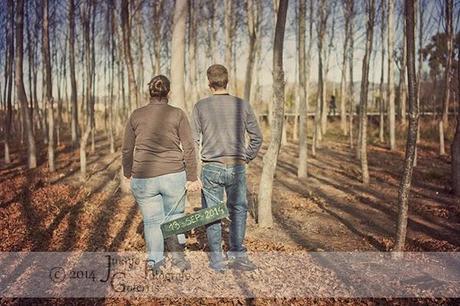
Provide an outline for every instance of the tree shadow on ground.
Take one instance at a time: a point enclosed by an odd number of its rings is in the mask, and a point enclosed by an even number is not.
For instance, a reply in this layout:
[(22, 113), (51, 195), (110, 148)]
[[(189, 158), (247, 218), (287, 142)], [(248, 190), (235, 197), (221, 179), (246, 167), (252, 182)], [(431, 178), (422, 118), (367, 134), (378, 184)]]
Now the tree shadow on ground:
[[(112, 241), (108, 248), (110, 250), (118, 250), (123, 242), (124, 239), (128, 236), (129, 230), (131, 227), (134, 221), (136, 215), (138, 211), (137, 207), (134, 203), (127, 214), (122, 226), (121, 227), (117, 234)], [(139, 222), (140, 225), (143, 222)]]

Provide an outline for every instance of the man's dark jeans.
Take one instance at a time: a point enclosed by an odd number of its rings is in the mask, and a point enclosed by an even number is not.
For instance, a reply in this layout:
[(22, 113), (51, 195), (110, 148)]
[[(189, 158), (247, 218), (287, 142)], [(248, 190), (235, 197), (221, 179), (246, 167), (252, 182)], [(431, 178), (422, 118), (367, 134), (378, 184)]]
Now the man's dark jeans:
[[(216, 199), (222, 201), (224, 197), (224, 189), (227, 196), (227, 204), (229, 211), (229, 215), (231, 222), (230, 226), (229, 245), (228, 257), (242, 257), (246, 256), (246, 249), (243, 244), (245, 234), (248, 205), (246, 195), (246, 166), (243, 164), (227, 165), (218, 163), (205, 163), (202, 168), (202, 177), (203, 189), (213, 196), (202, 193), (202, 207), (205, 208), (217, 205)], [(218, 221), (207, 226), (207, 237), (211, 254), (211, 266), (220, 264), (223, 260), (221, 243), (222, 237), (221, 222)]]

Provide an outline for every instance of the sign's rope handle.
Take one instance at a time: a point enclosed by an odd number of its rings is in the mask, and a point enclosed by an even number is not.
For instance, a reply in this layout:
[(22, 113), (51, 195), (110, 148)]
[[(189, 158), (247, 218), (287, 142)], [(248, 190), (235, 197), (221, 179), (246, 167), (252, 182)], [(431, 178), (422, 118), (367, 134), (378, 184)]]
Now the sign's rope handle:
[(165, 216), (162, 222), (160, 223), (164, 223), (164, 222), (177, 207), (184, 197), (186, 194), (187, 190), (184, 186), (184, 189), (180, 197), (173, 207), (170, 210)]
[(224, 203), (224, 201), (219, 199), (211, 193), (205, 189), (203, 188), (202, 187), (202, 192), (212, 200), (217, 203), (220, 204)]

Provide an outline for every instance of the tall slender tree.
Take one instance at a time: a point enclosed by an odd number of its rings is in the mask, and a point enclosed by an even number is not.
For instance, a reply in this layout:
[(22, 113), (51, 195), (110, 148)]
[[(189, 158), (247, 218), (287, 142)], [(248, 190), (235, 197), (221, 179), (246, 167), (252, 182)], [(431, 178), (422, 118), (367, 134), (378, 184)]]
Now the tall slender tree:
[(87, 170), (86, 167), (87, 166), (86, 159), (86, 149), (92, 126), (92, 117), (91, 113), (93, 109), (92, 105), (93, 101), (93, 68), (91, 54), (91, 40), (90, 36), (91, 30), (91, 13), (94, 8), (92, 2), (88, 1), (82, 9), (81, 19), (83, 30), (83, 38), (85, 61), (86, 82), (85, 83), (86, 117), (86, 122), (84, 132), (80, 140), (80, 174), (82, 182), (86, 179)]
[(115, 11), (115, 6), (113, 2), (109, 2), (107, 7), (108, 13), (108, 21), (109, 41), (109, 46), (108, 51), (110, 72), (109, 73), (109, 85), (108, 89), (109, 93), (109, 134), (110, 152), (113, 153), (115, 152), (115, 139), (113, 106), (115, 102), (114, 99), (114, 77), (116, 56), (115, 35), (116, 30)]
[[(321, 109), (321, 132), (324, 136), (327, 132), (328, 114), (328, 108), (329, 110), (328, 101), (328, 75), (329, 75), (332, 50), (335, 49), (334, 40), (335, 36), (336, 12), (336, 1), (328, 1), (326, 7), (326, 27), (325, 29), (329, 39), (328, 43), (327, 48), (324, 48), (325, 58), (323, 81), (323, 88), (322, 93), (324, 96), (322, 100)], [(327, 19), (331, 19), (331, 24), (330, 29), (331, 30), (327, 31)], [(334, 83), (331, 90), (335, 94)]]
[[(232, 53), (234, 40), (235, 28), (235, 16), (234, 18), (235, 10), (235, 5), (234, 1), (230, 0), (225, 0), (225, 16), (224, 20), (225, 36), (225, 54), (224, 59), (225, 65), (228, 71), (232, 71)], [(230, 81), (230, 89), (237, 84), (233, 84)], [(196, 41), (196, 39), (193, 40)]]
[(415, 7), (414, 0), (405, 0), (405, 10), (406, 34), (407, 53), (406, 57), (408, 82), (409, 106), (409, 126), (406, 145), (406, 151), (403, 175), (401, 179), (398, 196), (398, 204), (399, 208), (395, 247), (394, 251), (400, 252), (404, 250), (407, 229), (408, 207), (409, 196), (412, 177), (413, 165), (415, 155), (417, 127), (419, 116), (418, 104), (416, 100), (417, 94), (417, 87), (415, 65)]
[(365, 185), (369, 184), (369, 175), (367, 155), (367, 120), (368, 122), (367, 113), (368, 98), (369, 76), (369, 72), (370, 58), (372, 53), (374, 25), (375, 21), (375, 0), (366, 0), (367, 23), (366, 28), (366, 37), (365, 52), (362, 67), (362, 74), (360, 98), (360, 119), (362, 128), (360, 142), (360, 148), (361, 152), (360, 154), (362, 174), (362, 181)]
[(445, 139), (444, 130), (448, 128), (448, 114), (450, 97), (452, 77), (452, 69), (453, 47), (453, 0), (446, 0), (445, 3), (446, 36), (446, 52), (445, 79), (444, 94), (442, 108), (442, 117), (438, 120), (439, 136), (439, 155), (446, 155), (445, 148)]
[[(454, 193), (457, 197), (460, 197), (460, 116), (457, 112), (457, 119), (455, 135), (451, 145), (451, 157), (452, 163), (451, 162), (452, 185)], [(460, 89), (460, 67), (457, 67), (457, 80), (458, 84), (457, 85), (459, 89)], [(457, 96), (458, 110), (460, 110), (460, 90), (459, 90), (457, 90)], [(457, 51), (460, 57), (460, 44), (457, 44)]]
[(347, 4), (347, 13), (350, 17), (349, 26), (349, 42), (348, 59), (349, 63), (348, 65), (349, 79), (348, 86), (349, 122), (349, 139), (350, 149), (353, 149), (353, 143), (354, 139), (353, 130), (354, 102), (354, 90), (353, 71), (354, 49), (354, 17), (355, 13), (354, 8), (354, 1), (348, 1)]
[(306, 49), (305, 45), (306, 23), (305, 17), (306, 13), (306, 0), (299, 0), (298, 36), (298, 41), (299, 51), (298, 55), (299, 77), (299, 112), (300, 116), (299, 145), (298, 174), (296, 175), (300, 178), (305, 178), (307, 174), (307, 108), (308, 110), (306, 97), (307, 97), (306, 65), (305, 54)]
[(69, 0), (68, 4), (69, 8), (68, 18), (69, 28), (68, 32), (69, 56), (70, 83), (71, 93), (71, 136), (72, 144), (75, 145), (77, 144), (79, 133), (78, 115), (77, 94), (78, 96), (77, 89), (76, 75), (75, 64), (75, 25), (75, 5), (74, 0)]
[(255, 58), (257, 47), (256, 45), (260, 39), (258, 36), (259, 34), (260, 18), (261, 18), (259, 10), (260, 10), (260, 5), (257, 3), (260, 1), (251, 0), (247, 0), (247, 13), (249, 41), (249, 47), (247, 64), (244, 91), (244, 99), (248, 101), (250, 100), (254, 65), (255, 65)]
[(54, 138), (55, 133), (54, 122), (54, 101), (52, 93), (52, 73), (51, 64), (49, 30), (49, 0), (42, 0), (43, 17), (42, 28), (42, 48), (44, 72), (45, 90), (45, 97), (48, 108), (48, 161), (49, 171), (51, 172), (55, 171), (54, 150), (55, 143)]
[(380, 76), (379, 95), (379, 140), (382, 144), (384, 141), (384, 130), (385, 112), (384, 114), (385, 108), (384, 85), (384, 75), (385, 55), (386, 51), (385, 50), (386, 42), (385, 44), (386, 21), (386, 2), (382, 0), (381, 5), (381, 30), (380, 34), (381, 42), (380, 40), (381, 46), (381, 72)]
[(120, 20), (121, 18), (122, 35), (123, 45), (124, 57), (126, 68), (128, 75), (129, 94), (130, 104), (130, 108), (137, 107), (139, 106), (138, 95), (138, 90), (135, 78), (132, 55), (131, 50), (131, 37), (130, 12), (129, 0), (122, 0), (120, 9), (121, 13)]
[[(90, 51), (91, 79), (91, 97), (89, 105), (89, 111), (91, 126), (91, 153), (95, 154), (95, 135), (96, 131), (95, 110), (96, 88), (97, 88), (96, 83), (96, 77), (95, 73), (96, 69), (96, 63), (95, 40), (95, 34), (96, 24), (95, 26), (97, 7), (96, 7), (97, 3), (95, 0), (92, 4), (92, 7), (90, 21), (91, 24), (90, 29), (91, 29), (90, 36)], [(137, 97), (137, 91), (136, 94)]]
[[(161, 21), (164, 3), (164, 0), (157, 0), (159, 1), (154, 1), (152, 6), (153, 8), (153, 24), (152, 22), (153, 27), (152, 32), (154, 36), (154, 45), (155, 67), (155, 73), (156, 75), (160, 74), (161, 68), (161, 46), (160, 42), (162, 38), (161, 35), (162, 23)], [(195, 2), (197, 1), (193, 0)]]
[(322, 108), (325, 103), (324, 99), (326, 98), (325, 89), (324, 71), (324, 67), (323, 63), (324, 57), (323, 53), (326, 31), (327, 24), (328, 20), (328, 8), (327, 1), (321, 0), (318, 6), (318, 23), (319, 23), (317, 27), (318, 31), (318, 90), (316, 108), (315, 112), (314, 127), (314, 132), (312, 150), (312, 154), (315, 158), (316, 154), (316, 148), (319, 147), (323, 132), (322, 129)]
[[(400, 121), (402, 125), (406, 125), (407, 121), (406, 106), (406, 97), (407, 93), (406, 84), (406, 51), (407, 53), (406, 47), (406, 43), (403, 39), (402, 45), (401, 60), (401, 67), (400, 71), (398, 91), (399, 101), (399, 115)], [(403, 28), (405, 33), (405, 25)]]
[[(418, 26), (418, 30), (419, 32), (418, 37), (419, 47), (418, 56), (417, 79), (417, 98), (416, 100), (420, 109), (420, 91), (422, 78), (423, 62), (423, 52), (422, 52), (424, 41), (424, 6), (425, 4), (423, 0), (418, 1), (420, 2), (416, 2), (416, 10), (418, 13), (418, 22), (416, 22), (416, 26)], [(414, 163), (414, 167), (417, 166), (417, 154), (418, 150), (416, 146), (415, 152)], [(417, 134), (417, 145), (420, 140), (420, 125), (419, 123)]]
[(15, 74), (16, 80), (16, 97), (21, 106), (21, 116), (24, 123), (28, 152), (28, 165), (29, 169), (37, 167), (36, 150), (35, 141), (32, 129), (32, 124), (29, 109), (27, 98), (24, 86), (23, 75), (23, 46), (24, 12), (24, 0), (17, 0), (16, 5), (16, 53), (15, 57), (16, 65)]
[(9, 164), (11, 162), (10, 151), (10, 136), (12, 124), (12, 95), (13, 73), (14, 45), (14, 0), (8, 0), (7, 6), (8, 8), (8, 12), (9, 26), (6, 27), (6, 32), (7, 48), (5, 51), (6, 56), (5, 67), (5, 76), (6, 80), (4, 88), (5, 92), (6, 114), (4, 132), (5, 137), (4, 142), (4, 156), (5, 164)]
[(217, 54), (216, 50), (217, 40), (216, 36), (217, 34), (215, 23), (216, 23), (217, 7), (217, 1), (213, 1), (205, 0), (205, 7), (207, 11), (207, 17), (205, 20), (207, 24), (207, 29), (206, 33), (207, 43), (208, 48), (206, 49), (207, 59), (207, 64), (212, 64), (216, 63), (217, 59)]
[(343, 135), (347, 135), (347, 122), (346, 113), (347, 91), (347, 72), (349, 41), (350, 36), (349, 30), (351, 17), (348, 12), (347, 7), (351, 4), (347, 3), (353, 0), (342, 0), (343, 9), (343, 13), (345, 21), (344, 34), (344, 40), (342, 62), (342, 68), (340, 88), (340, 114), (341, 128)]
[[(142, 17), (144, 2), (143, 0), (137, 0), (132, 3), (135, 5), (135, 17), (134, 15), (135, 22), (136, 40), (137, 57), (136, 55), (137, 61), (137, 75), (136, 79), (137, 83), (137, 89), (140, 90), (143, 88), (144, 84), (144, 51), (143, 53), (144, 47), (144, 43), (143, 43), (145, 39), (143, 29), (143, 17)], [(140, 106), (141, 95), (139, 91), (137, 94), (139, 100), (138, 102)]]
[(271, 208), (273, 182), (281, 141), (284, 117), (284, 95), (285, 85), (283, 63), (283, 51), (285, 28), (288, 5), (288, 0), (280, 0), (277, 16), (273, 54), (273, 89), (274, 93), (273, 106), (273, 119), (270, 145), (266, 153), (263, 158), (263, 166), (259, 188), (258, 205), (258, 221), (260, 226), (265, 227), (269, 227), (273, 224), (272, 207)]
[[(199, 9), (198, 0), (190, 0), (189, 3), (189, 15), (190, 25), (188, 29), (189, 37), (188, 35), (189, 51), (189, 68), (188, 72), (191, 95), (190, 99), (187, 99), (188, 103), (188, 110), (191, 111), (193, 107), (193, 103), (196, 103), (198, 100), (198, 71), (197, 52), (198, 48), (197, 39), (197, 21)], [(226, 44), (228, 49), (227, 42)]]
[(187, 15), (188, 9), (186, 0), (177, 0), (175, 6), (174, 13), (172, 39), (171, 76), (171, 104), (186, 110), (185, 99), (185, 86), (184, 82), (185, 68), (185, 36)]
[(36, 45), (35, 40), (32, 36), (32, 25), (31, 27), (32, 21), (31, 11), (34, 9), (32, 7), (33, 3), (28, 1), (25, 5), (25, 28), (27, 40), (27, 48), (26, 46), (28, 57), (28, 78), (29, 100), (30, 110), (32, 121), (33, 131), (37, 130), (36, 126), (39, 125), (33, 119), (35, 114), (39, 109), (34, 109), (35, 105), (33, 99), (33, 92), (34, 88), (33, 83), (33, 68), (35, 65), (34, 61), (35, 57), (35, 51)]
[(393, 55), (394, 49), (394, 31), (395, 33), (394, 24), (395, 4), (395, 0), (388, 0), (387, 21), (387, 48), (388, 65), (387, 82), (387, 93), (388, 115), (388, 124), (389, 134), (390, 150), (396, 150), (395, 127), (395, 105), (394, 82), (394, 59)]

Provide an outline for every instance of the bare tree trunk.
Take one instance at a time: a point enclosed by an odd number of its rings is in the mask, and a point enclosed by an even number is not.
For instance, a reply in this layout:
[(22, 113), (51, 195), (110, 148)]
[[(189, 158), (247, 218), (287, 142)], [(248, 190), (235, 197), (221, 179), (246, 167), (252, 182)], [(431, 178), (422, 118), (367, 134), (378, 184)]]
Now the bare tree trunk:
[(54, 142), (54, 107), (53, 109), (54, 100), (52, 94), (52, 76), (50, 52), (49, 33), (49, 15), (48, 0), (42, 0), (43, 17), (42, 30), (42, 41), (43, 59), (45, 87), (45, 97), (47, 102), (48, 108), (48, 161), (49, 171), (51, 172), (55, 171), (54, 150), (55, 143)]
[(74, 48), (75, 40), (75, 5), (74, 0), (69, 0), (69, 13), (68, 17), (69, 21), (69, 34), (68, 38), (69, 48), (69, 62), (70, 76), (71, 98), (71, 136), (72, 144), (75, 146), (77, 143), (79, 135), (78, 113), (77, 94), (77, 88), (75, 66), (75, 46)]
[(375, 0), (366, 0), (366, 9), (368, 16), (366, 31), (366, 42), (365, 53), (363, 61), (360, 100), (360, 114), (361, 126), (362, 126), (360, 147), (361, 151), (360, 153), (362, 173), (362, 182), (364, 185), (368, 185), (370, 180), (369, 175), (367, 155), (367, 120), (368, 122), (367, 113), (368, 96), (369, 76), (369, 72), (370, 58), (372, 53), (373, 39), (373, 31), (375, 19)]
[(349, 107), (349, 139), (350, 149), (353, 150), (353, 126), (354, 104), (354, 89), (353, 70), (354, 48), (354, 1), (347, 1), (347, 13), (350, 17), (349, 34), (349, 53), (348, 57), (349, 63), (348, 67), (349, 73), (349, 85), (348, 89)]
[(395, 130), (395, 106), (394, 83), (394, 62), (393, 58), (394, 46), (394, 33), (395, 31), (394, 26), (395, 0), (388, 0), (387, 27), (388, 51), (388, 59), (387, 92), (388, 114), (388, 121), (390, 148), (392, 151), (396, 149)]
[(25, 8), (25, 23), (27, 39), (28, 66), (28, 71), (29, 99), (30, 115), (32, 119), (32, 128), (35, 135), (37, 133), (34, 131), (38, 129), (36, 127), (38, 122), (34, 122), (33, 117), (34, 119), (34, 113), (38, 111), (37, 109), (34, 109), (33, 96), (33, 74), (32, 72), (34, 64), (34, 46), (35, 44), (32, 38), (31, 29), (30, 13), (28, 12), (30, 11), (29, 7), (31, 7), (31, 2), (27, 2)]
[(28, 104), (23, 81), (23, 38), (24, 16), (24, 4), (23, 0), (17, 0), (16, 5), (16, 67), (15, 71), (16, 81), (16, 97), (21, 106), (22, 118), (25, 123), (25, 132), (27, 137), (28, 153), (28, 165), (29, 169), (36, 168), (37, 164), (36, 157), (36, 151), (35, 142), (32, 130), (32, 123), (29, 114)]
[[(96, 96), (95, 91), (97, 87), (96, 84), (95, 69), (96, 71), (95, 38), (95, 34), (96, 6), (95, 8), (96, 2), (92, 4), (93, 7), (91, 17), (91, 28), (90, 26), (91, 32), (90, 46), (91, 54), (90, 52), (91, 73), (91, 77), (92, 87), (90, 105), (89, 103), (90, 109), (91, 131), (91, 153), (95, 153), (95, 134), (96, 130), (95, 111), (95, 102)], [(137, 92), (136, 90), (136, 96), (138, 100)]]
[(110, 32), (109, 50), (110, 54), (110, 63), (109, 86), (109, 133), (110, 153), (115, 153), (115, 144), (114, 129), (113, 106), (114, 102), (115, 104), (114, 97), (114, 83), (115, 61), (115, 49), (116, 51), (115, 38), (116, 25), (115, 20), (115, 8), (114, 3), (110, 3), (108, 8), (109, 12), (108, 17), (109, 15), (109, 21), (108, 28)]
[[(85, 65), (84, 39), (81, 39), (81, 48), (79, 49), (80, 61), (80, 67), (83, 67), (83, 69), (80, 69), (81, 73), (81, 94), (80, 113), (83, 117), (83, 123), (81, 128), (80, 126), (80, 131), (85, 125), (87, 113), (86, 110), (86, 100), (87, 102), (86, 93), (86, 70), (84, 69)], [(84, 26), (84, 22), (82, 22), (82, 30)], [(82, 13), (79, 15), (83, 15)], [(82, 10), (81, 8), (80, 11)]]
[(283, 65), (283, 52), (284, 36), (288, 4), (288, 0), (280, 0), (280, 5), (278, 10), (275, 34), (273, 54), (273, 77), (274, 81), (273, 86), (274, 95), (273, 106), (274, 113), (270, 145), (266, 153), (263, 158), (263, 167), (260, 184), (258, 200), (258, 222), (261, 227), (269, 227), (273, 224), (272, 209), (271, 205), (272, 199), (272, 192), (273, 182), (281, 141), (283, 125), (284, 111), (284, 90), (285, 85)]
[(80, 180), (84, 182), (86, 180), (87, 170), (86, 148), (91, 129), (91, 125), (88, 117), (87, 122), (87, 123), (85, 127), (84, 132), (80, 140)]
[[(66, 118), (65, 120), (67, 124), (71, 121), (70, 116), (71, 115), (70, 100), (68, 92), (68, 87), (67, 68), (67, 58), (68, 54), (66, 51), (65, 56), (65, 58), (62, 64), (63, 66), (63, 83), (64, 91), (65, 107), (65, 111), (64, 113)], [(67, 35), (68, 37), (68, 33), (67, 31)], [(67, 45), (66, 48), (67, 50)]]
[(298, 35), (298, 40), (299, 52), (298, 56), (299, 74), (299, 108), (300, 120), (299, 143), (299, 151), (298, 170), (297, 174), (298, 178), (303, 178), (307, 177), (307, 157), (308, 152), (307, 145), (307, 113), (308, 109), (307, 92), (307, 77), (305, 55), (306, 48), (305, 46), (306, 22), (305, 18), (306, 10), (306, 0), (300, 0), (299, 8)]
[(135, 17), (136, 23), (137, 47), (138, 51), (137, 56), (138, 59), (137, 64), (137, 87), (138, 91), (137, 95), (139, 100), (139, 106), (142, 106), (142, 97), (141, 90), (144, 86), (144, 67), (143, 56), (144, 58), (143, 47), (144, 49), (143, 43), (144, 39), (143, 34), (143, 21), (142, 17), (143, 7), (143, 1), (138, 0), (134, 2), (136, 6), (136, 12)]
[(415, 66), (415, 36), (414, 31), (415, 15), (414, 0), (405, 0), (406, 39), (407, 47), (407, 65), (409, 100), (409, 126), (406, 145), (406, 152), (403, 175), (401, 179), (398, 197), (398, 204), (399, 208), (395, 247), (393, 251), (400, 252), (404, 250), (407, 229), (408, 207), (409, 195), (410, 191), (417, 136), (416, 137), (419, 114), (418, 105), (416, 99), (417, 88)]
[(171, 75), (171, 100), (170, 104), (186, 110), (185, 99), (185, 86), (184, 82), (185, 68), (185, 37), (187, 14), (188, 9), (186, 1), (180, 0), (175, 3), (174, 15), (172, 40)]
[[(40, 131), (41, 129), (41, 133), (44, 133), (45, 129), (44, 119), (41, 111), (38, 104), (37, 87), (38, 72), (37, 65), (34, 64), (32, 68), (32, 83), (33, 95), (31, 98), (33, 101), (35, 111), (34, 113), (35, 117), (33, 117), (33, 120), (37, 121), (39, 128)], [(36, 25), (35, 30), (35, 37), (39, 38), (38, 30), (39, 32), (39, 27), (40, 26)], [(38, 62), (37, 61), (36, 56), (36, 52), (37, 48), (34, 48), (34, 53), (33, 55), (34, 59), (34, 63)]]
[[(124, 122), (128, 117), (129, 108), (131, 103), (126, 99), (125, 80), (125, 69), (126, 67), (123, 60), (124, 52), (123, 48), (121, 43), (116, 44), (117, 50), (117, 67), (118, 85), (120, 100), (120, 106), (117, 117), (119, 118), (120, 122)], [(117, 41), (120, 42), (122, 37), (121, 28), (121, 20), (120, 22), (120, 27), (117, 27)], [(122, 127), (124, 123), (116, 126), (118, 127)]]
[[(418, 16), (419, 22), (418, 21), (419, 37), (419, 50), (422, 50), (423, 46), (423, 41), (424, 37), (423, 33), (424, 29), (423, 15), (424, 9), (421, 1), (415, 3), (417, 10), (419, 14)], [(417, 81), (417, 95), (416, 100), (420, 110), (420, 91), (422, 79), (423, 59), (423, 53), (419, 51), (418, 58)], [(420, 123), (417, 126), (417, 144), (419, 143), (420, 139)], [(416, 145), (415, 151), (414, 162), (414, 167), (418, 166), (417, 165), (417, 156), (418, 156), (417, 152), (418, 150)]]
[(346, 110), (347, 90), (346, 86), (347, 62), (347, 48), (348, 40), (349, 39), (345, 38), (343, 54), (342, 65), (341, 81), (340, 86), (340, 117), (341, 129), (344, 136), (347, 135), (347, 131)]
[[(457, 113), (457, 118), (456, 131), (451, 146), (451, 156), (452, 162), (451, 166), (452, 172), (452, 185), (454, 193), (457, 197), (460, 197), (460, 117)], [(459, 105), (460, 108), (460, 102)]]
[(447, 56), (446, 60), (445, 73), (445, 84), (443, 104), (443, 108), (442, 119), (441, 117), (438, 123), (439, 127), (440, 148), (439, 155), (446, 155), (445, 148), (445, 142), (444, 129), (448, 129), (448, 115), (451, 85), (452, 73), (453, 41), (453, 0), (446, 0), (445, 4), (446, 22), (446, 35), (447, 39), (446, 50)]
[[(451, 162), (452, 180), (452, 185), (454, 193), (457, 197), (460, 197), (460, 115), (457, 111), (456, 121), (457, 119), (456, 127), (456, 131), (451, 146), (451, 156), (452, 164)], [(460, 89), (460, 67), (457, 67), (457, 76), (458, 88)], [(460, 110), (460, 90), (457, 91), (457, 96), (458, 110)], [(458, 49), (458, 54), (460, 54), (460, 45), (457, 45)]]
[(244, 93), (244, 98), (246, 101), (250, 101), (252, 81), (254, 63), (255, 65), (256, 44), (258, 37), (259, 20), (260, 18), (258, 10), (258, 5), (255, 0), (248, 0), (247, 3), (248, 25), (249, 41), (249, 48), (247, 64), (246, 71)]
[(152, 29), (154, 36), (154, 44), (155, 66), (155, 75), (159, 75), (161, 70), (161, 43), (160, 45), (161, 37), (161, 19), (164, 1), (162, 0), (158, 0), (160, 1), (155, 1), (153, 4), (153, 29)]
[(341, 93), (340, 102), (340, 107), (341, 127), (343, 135), (347, 135), (347, 123), (346, 112), (347, 90), (347, 72), (348, 68), (347, 65), (349, 42), (350, 30), (349, 32), (350, 22), (351, 16), (348, 14), (347, 7), (350, 4), (346, 3), (352, 0), (343, 1), (345, 21), (345, 36), (343, 48), (342, 69), (340, 89)]
[[(287, 92), (292, 91), (292, 103), (290, 107), (287, 111), (291, 111), (293, 115), (293, 119), (292, 138), (293, 142), (298, 141), (299, 128), (298, 124), (300, 97), (300, 80), (298, 79), (299, 73), (299, 66), (298, 68), (299, 60), (299, 22), (298, 24), (299, 16), (299, 6), (297, 4), (301, 1), (295, 1), (293, 5), (294, 7), (294, 20), (298, 22), (294, 22), (295, 44), (294, 69), (294, 76), (292, 89), (288, 89)], [(288, 143), (287, 136), (287, 132), (283, 130), (282, 141), (282, 147)], [(284, 124), (285, 127), (289, 125), (289, 117), (286, 116)], [(258, 69), (256, 66), (256, 70)], [(255, 96), (255, 92), (253, 95)]]
[(4, 147), (4, 156), (5, 164), (9, 164), (11, 162), (10, 151), (10, 145), (9, 141), (10, 137), (12, 120), (12, 95), (13, 73), (14, 47), (14, 0), (8, 0), (8, 10), (9, 26), (6, 27), (6, 31), (7, 49), (5, 52), (6, 56), (5, 71), (5, 77), (8, 79), (5, 83), (5, 94), (6, 110), (5, 127), (4, 134), (5, 132)]
[[(293, 109), (294, 117), (293, 127), (292, 134), (293, 132), (292, 141), (299, 141), (299, 125), (300, 91), (304, 89), (300, 88), (299, 70), (300, 68), (298, 67), (300, 55), (299, 44), (300, 33), (299, 30), (299, 22), (295, 22), (296, 48), (296, 53), (297, 61), (295, 61), (294, 76), (295, 74), (293, 90), (294, 99), (294, 111)], [(299, 3), (299, 7), (297, 7), (297, 3), (302, 1), (296, 1), (294, 4), (295, 17), (294, 15), (295, 20), (299, 20), (299, 8), (301, 4)], [(303, 56), (305, 57), (305, 51)], [(305, 38), (305, 33), (303, 35)]]
[(385, 45), (385, 36), (386, 26), (385, 22), (386, 18), (386, 8), (385, 1), (381, 1), (381, 20), (382, 24), (381, 29), (381, 72), (380, 78), (379, 95), (380, 96), (379, 103), (379, 141), (384, 144), (384, 131), (385, 113), (384, 115), (385, 109), (384, 86), (384, 74), (385, 52), (386, 54)]
[[(58, 147), (61, 145), (61, 126), (64, 121), (63, 110), (63, 100), (62, 96), (64, 88), (63, 84), (66, 77), (65, 72), (66, 74), (66, 63), (67, 49), (67, 45), (64, 41), (64, 45), (63, 47), (61, 57), (59, 62), (56, 55), (56, 65), (59, 65), (58, 93), (57, 109), (58, 115), (57, 113), (56, 133), (57, 131), (56, 139)], [(65, 34), (68, 36), (68, 33)]]
[(312, 150), (312, 154), (315, 158), (316, 154), (316, 148), (319, 148), (322, 137), (322, 126), (321, 121), (323, 108), (325, 96), (325, 82), (323, 76), (324, 71), (323, 64), (323, 54), (324, 40), (326, 31), (328, 16), (327, 8), (327, 4), (325, 0), (321, 0), (318, 9), (319, 22), (318, 31), (318, 88), (317, 101), (314, 121), (315, 123)]
[(129, 92), (130, 106), (134, 104), (136, 108), (139, 106), (138, 95), (138, 91), (136, 83), (133, 65), (133, 61), (131, 53), (130, 41), (131, 33), (131, 27), (129, 23), (129, 18), (130, 14), (129, 9), (129, 0), (122, 0), (121, 5), (121, 17), (122, 35), (124, 55), (125, 63), (128, 76)]
[(86, 178), (87, 171), (86, 168), (86, 148), (92, 125), (91, 106), (93, 98), (93, 84), (92, 80), (93, 72), (93, 68), (91, 55), (90, 28), (91, 13), (94, 8), (91, 4), (91, 2), (87, 2), (82, 11), (81, 21), (82, 23), (84, 35), (84, 46), (86, 78), (86, 94), (85, 94), (87, 109), (86, 122), (84, 132), (80, 140), (80, 178), (83, 182)]
[[(235, 29), (234, 20), (234, 11), (235, 13), (234, 5), (235, 7), (234, 1), (230, 0), (225, 0), (225, 15), (224, 19), (225, 35), (225, 56), (224, 60), (226, 68), (229, 72), (232, 71), (232, 53), (234, 37), (234, 27)], [(236, 84), (229, 83), (229, 89), (231, 92)], [(194, 22), (196, 25), (196, 21), (191, 21)], [(193, 40), (196, 42), (196, 39)], [(195, 32), (196, 34), (196, 27)]]
[[(9, 58), (9, 47), (6, 48), (8, 48), (4, 53), (5, 57), (4, 62), (5, 60), (4, 71), (4, 83), (3, 100), (5, 104), (6, 102), (7, 91), (9, 79), (10, 76), (8, 72)], [(13, 35), (11, 33), (13, 32), (14, 24), (14, 15), (9, 21), (13, 23), (12, 27), (11, 25), (11, 30), (10, 28), (6, 28), (5, 35), (7, 46), (10, 41), (9, 39), (9, 35)], [(13, 5), (14, 2), (9, 3), (8, 1), (8, 13), (11, 13), (9, 5)], [(14, 8), (13, 6), (13, 11), (12, 13), (14, 14)], [(10, 34), (8, 34), (10, 30), (11, 31), (12, 31)], [(14, 45), (13, 47), (13, 53), (14, 51)], [(5, 107), (6, 109), (6, 104)]]
[[(250, 101), (252, 105), (256, 106), (258, 102), (258, 98), (260, 93), (259, 91), (260, 87), (260, 74), (259, 72), (261, 64), (261, 54), (262, 48), (260, 39), (258, 39), (255, 44), (254, 65), (252, 71), (252, 80), (251, 85), (250, 96), (249, 101)], [(257, 106), (255, 109), (256, 113), (258, 112)], [(259, 36), (259, 34), (256, 35)]]
[[(191, 98), (187, 99), (188, 103), (188, 111), (191, 112), (194, 103), (198, 102), (198, 83), (197, 72), (198, 68), (197, 63), (197, 32), (197, 21), (199, 8), (197, 0), (191, 0), (189, 3), (189, 18), (190, 22), (189, 31), (189, 40), (188, 38), (189, 46), (189, 81), (191, 94)], [(227, 49), (229, 45), (226, 43)]]
[[(332, 7), (332, 14), (331, 18), (332, 20), (331, 29), (329, 35), (329, 41), (327, 49), (325, 49), (326, 54), (324, 74), (324, 79), (323, 86), (324, 84), (323, 93), (324, 97), (322, 101), (321, 110), (321, 131), (324, 136), (327, 131), (328, 115), (329, 111), (328, 100), (327, 88), (328, 84), (327, 81), (330, 68), (330, 59), (332, 50), (334, 46), (335, 26), (335, 10), (336, 2), (328, 2), (327, 5)], [(327, 7), (326, 14), (327, 14), (326, 18), (328, 18), (330, 9), (331, 8)], [(326, 19), (325, 29), (327, 29), (327, 21)], [(334, 87), (332, 91), (334, 93)]]
[(205, 0), (205, 4), (208, 14), (206, 19), (207, 25), (207, 44), (208, 42), (207, 56), (208, 64), (212, 64), (216, 63), (216, 45), (217, 41), (216, 36), (216, 30), (215, 26), (216, 12), (217, 1), (213, 1)]
[(404, 41), (403, 43), (402, 53), (401, 66), (399, 84), (399, 92), (400, 106), (399, 104), (400, 110), (400, 116), (401, 124), (405, 126), (407, 122), (406, 117), (406, 63), (406, 44)]

